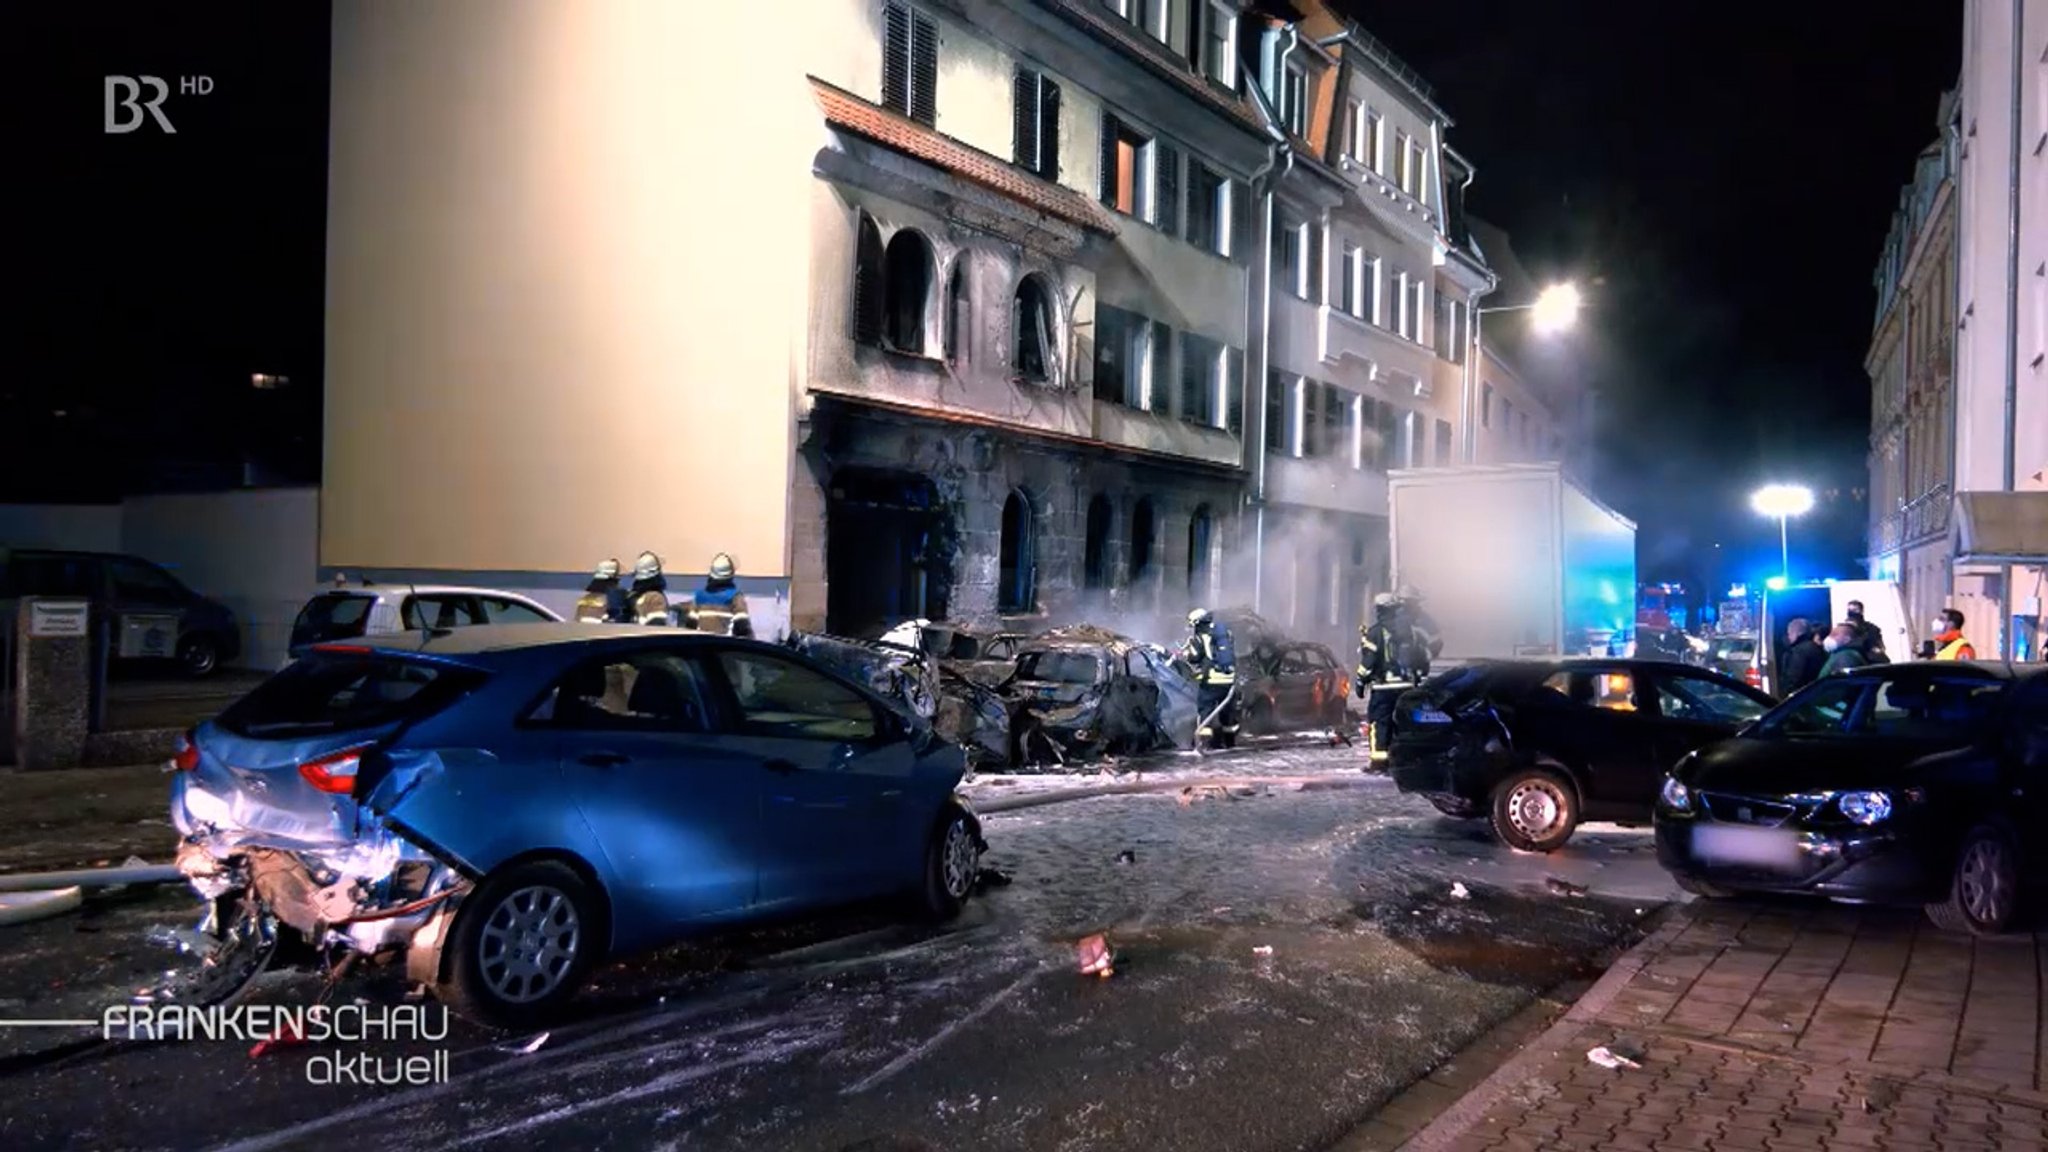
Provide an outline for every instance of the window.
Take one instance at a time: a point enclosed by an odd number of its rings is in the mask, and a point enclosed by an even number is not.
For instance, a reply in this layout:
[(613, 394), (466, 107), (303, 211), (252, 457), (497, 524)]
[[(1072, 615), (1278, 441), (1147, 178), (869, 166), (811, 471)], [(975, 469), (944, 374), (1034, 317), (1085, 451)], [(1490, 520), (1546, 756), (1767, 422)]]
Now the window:
[(1206, 251), (1225, 256), (1230, 255), (1229, 236), (1231, 181), (1192, 158), (1189, 163), (1189, 190), (1187, 210), (1187, 240)]
[(956, 365), (965, 361), (969, 355), (968, 345), (972, 326), (972, 312), (968, 275), (970, 256), (964, 250), (954, 260), (947, 282), (944, 346), (945, 358)]
[(1435, 450), (1434, 463), (1440, 466), (1452, 463), (1453, 441), (1452, 427), (1449, 421), (1438, 419), (1435, 426)]
[(1411, 139), (1404, 138), (1404, 147), (1406, 154), (1401, 187), (1405, 191), (1427, 204), (1426, 188), (1427, 180), (1426, 169), (1427, 153), (1422, 145)]
[(884, 10), (884, 41), (882, 87), (882, 103), (886, 107), (927, 126), (935, 125), (937, 32), (933, 20), (899, 3), (887, 3)]
[(401, 608), (401, 627), (407, 631), (435, 630), (474, 626), (482, 623), (473, 600), (467, 595), (429, 595), (407, 597)]
[(1367, 110), (1360, 159), (1375, 171), (1384, 174), (1385, 170), (1384, 145), (1384, 121), (1382, 116), (1375, 111)]
[(1850, 719), (1855, 707), (1864, 695), (1869, 682), (1860, 678), (1837, 678), (1831, 677), (1802, 690), (1764, 718), (1759, 731), (1782, 736), (1840, 734)]
[(1332, 384), (1321, 385), (1322, 420), (1321, 425), (1325, 439), (1321, 454), (1336, 456), (1349, 456), (1349, 451), (1344, 438), (1348, 423), (1347, 393)]
[(1054, 379), (1052, 368), (1056, 361), (1055, 325), (1052, 297), (1044, 279), (1035, 273), (1021, 279), (1014, 295), (1014, 368), (1021, 379), (1036, 382), (1046, 382)]
[(1421, 463), (1417, 458), (1421, 441), (1422, 416), (1414, 412), (1401, 413), (1399, 424), (1399, 439), (1398, 466), (1402, 468), (1414, 468)]
[(1224, 349), (1222, 345), (1192, 333), (1182, 333), (1180, 417), (1190, 423), (1211, 427), (1216, 426), (1224, 374)]
[(1020, 490), (1013, 490), (1005, 502), (1002, 512), (999, 551), (998, 611), (1014, 614), (1035, 611), (1035, 539), (1032, 504), (1028, 496)]
[(1190, 518), (1188, 550), (1188, 590), (1199, 598), (1205, 598), (1210, 586), (1210, 561), (1212, 552), (1213, 520), (1209, 506), (1204, 504), (1197, 507)]
[(1140, 29), (1162, 41), (1168, 39), (1167, 19), (1170, 0), (1105, 0), (1106, 6)]
[(1289, 430), (1286, 419), (1287, 397), (1289, 386), (1285, 377), (1277, 371), (1270, 371), (1265, 400), (1265, 443), (1268, 451), (1286, 453), (1289, 445)]
[(1305, 137), (1307, 126), (1307, 95), (1305, 69), (1290, 63), (1283, 71), (1279, 96), (1279, 109), (1280, 117), (1290, 133), (1298, 137)]
[(1307, 273), (1304, 256), (1306, 225), (1282, 218), (1276, 222), (1273, 238), (1274, 277), (1283, 288), (1303, 298), (1307, 298)]
[(1321, 414), (1320, 395), (1322, 387), (1320, 383), (1303, 378), (1296, 383), (1294, 408), (1299, 424), (1297, 431), (1297, 456), (1308, 458), (1321, 454), (1323, 447), (1320, 419)]
[[(1365, 422), (1367, 418), (1367, 406), (1371, 403), (1368, 399), (1352, 394), (1344, 393), (1346, 449), (1351, 465), (1356, 470), (1365, 467), (1368, 456), (1365, 432)], [(1355, 564), (1363, 564), (1363, 557), (1353, 560)]]
[(1134, 407), (1144, 407), (1147, 393), (1146, 377), (1152, 363), (1151, 342), (1152, 323), (1145, 318), (1108, 305), (1098, 304), (1096, 308), (1096, 354), (1095, 393), (1098, 399)]
[(1170, 412), (1172, 380), (1171, 360), (1175, 342), (1173, 330), (1162, 322), (1152, 321), (1149, 326), (1147, 342), (1148, 361), (1144, 375), (1142, 402), (1139, 406), (1148, 411), (1164, 415)]
[(677, 733), (705, 733), (711, 731), (709, 700), (700, 666), (691, 658), (675, 652), (643, 651), (586, 661), (567, 674), (526, 718), (526, 723), (580, 730), (632, 730)]
[(1462, 333), (1462, 321), (1463, 303), (1440, 292), (1435, 298), (1436, 336), (1436, 347), (1439, 357), (1449, 362), (1462, 364), (1464, 360)]
[(1163, 231), (1178, 238), (1181, 234), (1182, 213), (1181, 190), (1181, 153), (1163, 142), (1155, 141), (1153, 145), (1154, 191), (1153, 201), (1155, 210), (1151, 221)]
[(314, 597), (304, 606), (294, 622), (289, 643), (293, 647), (359, 637), (364, 634), (375, 598), (370, 596), (341, 593), (332, 593)]
[(1338, 306), (1343, 312), (1357, 317), (1361, 310), (1360, 286), (1362, 262), (1362, 253), (1355, 247), (1347, 242), (1342, 244), (1339, 274), (1339, 287)]
[(1396, 466), (1397, 459), (1400, 411), (1390, 402), (1381, 401), (1375, 404), (1375, 431), (1382, 448), (1381, 463), (1382, 469)]
[(1236, 38), (1237, 30), (1237, 14), (1229, 5), (1211, 0), (1205, 3), (1198, 1), (1194, 9), (1202, 25), (1200, 70), (1211, 79), (1225, 87), (1235, 89), (1237, 80)]
[(1395, 138), (1394, 162), (1395, 166), (1394, 182), (1404, 191), (1412, 191), (1413, 174), (1410, 167), (1412, 152), (1410, 138), (1405, 132), (1397, 132)]
[(1511, 448), (1513, 445), (1513, 440), (1515, 424), (1515, 412), (1512, 402), (1503, 398), (1502, 405), (1502, 425), (1503, 439), (1507, 440)]
[(1410, 308), (1412, 330), (1409, 334), (1409, 338), (1419, 343), (1426, 342), (1425, 318), (1428, 313), (1428, 283), (1421, 279), (1413, 279), (1409, 286), (1413, 296)]
[(1567, 670), (1558, 672), (1543, 681), (1540, 687), (1556, 693), (1576, 705), (1612, 711), (1633, 712), (1639, 707), (1633, 675), (1623, 671), (1601, 671)]
[(1382, 290), (1382, 260), (1378, 257), (1369, 255), (1363, 258), (1362, 273), (1364, 279), (1363, 292), (1367, 318), (1376, 325), (1384, 327), (1386, 321)]
[(552, 618), (529, 605), (506, 599), (494, 597), (480, 597), (479, 601), (484, 611), (485, 619), (490, 624), (520, 624), (550, 622)]
[(1140, 498), (1133, 510), (1130, 545), (1130, 585), (1137, 586), (1152, 573), (1155, 549), (1156, 521), (1154, 505), (1150, 497)]
[(1356, 418), (1358, 423), (1360, 444), (1360, 455), (1362, 466), (1378, 470), (1385, 469), (1386, 447), (1380, 438), (1378, 427), (1378, 413), (1381, 403), (1370, 396), (1360, 396)]
[(883, 293), (882, 336), (885, 344), (896, 351), (916, 355), (924, 353), (926, 316), (934, 276), (932, 250), (921, 234), (911, 229), (901, 229), (888, 241), (883, 260)]
[(1047, 649), (1025, 653), (1018, 658), (1017, 679), (1033, 683), (1093, 686), (1101, 682), (1104, 677), (1104, 654), (1098, 649)]
[(1491, 428), (1493, 404), (1494, 387), (1489, 383), (1483, 385), (1482, 398), (1482, 425)]
[(1403, 337), (1412, 337), (1412, 327), (1410, 281), (1407, 272), (1396, 272), (1393, 277), (1395, 296), (1396, 321), (1395, 328), (1397, 333)]
[(883, 333), (884, 297), (883, 271), (884, 251), (879, 229), (873, 218), (863, 211), (857, 214), (856, 250), (852, 305), (853, 334), (856, 342), (872, 346), (880, 345)]
[(1990, 728), (1995, 709), (2006, 687), (2005, 683), (1981, 680), (1945, 679), (1930, 681), (1915, 679), (1890, 680), (1878, 687), (1867, 720), (1859, 732), (1895, 739), (1965, 742)]
[(1109, 545), (1113, 513), (1111, 501), (1107, 495), (1098, 492), (1091, 500), (1087, 508), (1084, 537), (1083, 585), (1086, 590), (1100, 590), (1109, 587)]
[(1239, 436), (1243, 433), (1244, 410), (1245, 364), (1244, 349), (1226, 347), (1223, 358), (1222, 399), (1223, 429), (1233, 436)]
[(1363, 152), (1364, 110), (1361, 102), (1354, 99), (1346, 99), (1343, 113), (1341, 145), (1344, 155), (1356, 160), (1362, 160)]
[(318, 652), (269, 678), (219, 716), (217, 725), (239, 736), (287, 739), (333, 735), (361, 731), (432, 714), (478, 682), (479, 674), (447, 665), (410, 661), (384, 656)]
[(732, 691), (742, 728), (752, 735), (828, 741), (838, 743), (871, 741), (882, 732), (878, 710), (856, 690), (823, 673), (779, 657), (754, 652), (720, 651), (718, 660)]
[(1104, 113), (1102, 132), (1102, 203), (1118, 212), (1149, 221), (1155, 218), (1152, 208), (1152, 176), (1153, 144), (1151, 139), (1122, 124), (1113, 114)]
[(190, 595), (184, 587), (167, 573), (154, 565), (135, 559), (118, 558), (107, 561), (107, 566), (115, 598), (151, 603), (175, 603), (188, 599)]
[(1740, 724), (1755, 720), (1767, 710), (1766, 706), (1723, 684), (1700, 677), (1660, 674), (1657, 684), (1658, 709), (1665, 718), (1701, 723)]
[(1020, 67), (1015, 71), (1013, 88), (1014, 161), (1020, 166), (1048, 180), (1056, 180), (1059, 172), (1059, 140), (1060, 90), (1059, 85), (1035, 70)]

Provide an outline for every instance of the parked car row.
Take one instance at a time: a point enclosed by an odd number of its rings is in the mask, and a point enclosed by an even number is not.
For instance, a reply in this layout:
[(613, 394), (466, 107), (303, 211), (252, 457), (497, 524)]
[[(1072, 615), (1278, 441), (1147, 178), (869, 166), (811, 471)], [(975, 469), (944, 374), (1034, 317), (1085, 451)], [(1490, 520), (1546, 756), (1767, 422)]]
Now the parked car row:
[(2027, 846), (2048, 822), (2048, 669), (1987, 662), (1876, 665), (1818, 681), (1781, 703), (1724, 674), (1674, 663), (1626, 660), (1484, 661), (1443, 672), (1400, 698), (1389, 758), (1396, 784), (1453, 817), (1487, 819), (1502, 842), (1524, 851), (1555, 852), (1584, 819), (1653, 826), (1659, 861), (1686, 890), (1707, 898), (1746, 892), (1800, 893), (1851, 901), (1921, 905), (1941, 928), (1981, 933), (2002, 932), (2013, 920), (2023, 888), (2048, 880), (2048, 853)]

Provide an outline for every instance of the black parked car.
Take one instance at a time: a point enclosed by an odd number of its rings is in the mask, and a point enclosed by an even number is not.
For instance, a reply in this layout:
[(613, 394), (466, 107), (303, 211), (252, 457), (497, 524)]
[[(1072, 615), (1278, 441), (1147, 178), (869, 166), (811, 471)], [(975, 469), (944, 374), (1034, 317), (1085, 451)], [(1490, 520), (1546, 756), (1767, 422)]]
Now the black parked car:
[(230, 609), (193, 591), (160, 566), (135, 556), (77, 551), (18, 549), (0, 551), (0, 604), (12, 619), (12, 603), (23, 597), (73, 598), (90, 601), (92, 611), (112, 626), (111, 651), (115, 658), (142, 661), (176, 661), (183, 671), (198, 678), (209, 675), (240, 655), (240, 630)]
[(1822, 680), (1804, 689), (1737, 737), (1686, 756), (1664, 783), (1655, 821), (1659, 860), (1689, 892), (1712, 897), (1743, 890), (1802, 893), (1850, 901), (1923, 905), (1936, 925), (1955, 932), (1996, 933), (2011, 923), (2022, 884), (2048, 880), (2048, 852), (2039, 847), (2048, 819), (2048, 670), (1991, 663), (1925, 663), (1876, 666)]
[(1582, 819), (1648, 823), (1666, 770), (1691, 750), (1727, 737), (1771, 708), (1771, 698), (1733, 679), (1704, 669), (1664, 662), (1576, 657), (1567, 660), (1474, 662), (1433, 677), (1397, 701), (1389, 750), (1392, 775), (1402, 792), (1423, 794), (1446, 816), (1489, 819), (1501, 840), (1520, 850), (1549, 852), (1564, 845)]

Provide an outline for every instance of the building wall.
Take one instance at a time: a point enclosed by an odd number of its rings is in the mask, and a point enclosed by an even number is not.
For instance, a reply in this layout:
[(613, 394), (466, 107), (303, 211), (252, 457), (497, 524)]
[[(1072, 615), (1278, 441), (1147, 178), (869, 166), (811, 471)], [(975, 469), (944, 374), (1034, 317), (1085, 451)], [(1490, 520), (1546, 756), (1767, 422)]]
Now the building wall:
[(12, 504), (0, 506), (0, 548), (45, 548), (104, 552), (121, 550), (122, 507), (118, 505), (53, 505)]
[(429, 5), (389, 2), (337, 6), (334, 16), (328, 260), (325, 464), (320, 559), (331, 566), (580, 573), (602, 558), (652, 549), (693, 567), (716, 550), (733, 551), (748, 574), (785, 575), (794, 329), (785, 322), (805, 292), (805, 181), (817, 117), (802, 77), (706, 33), (701, 11), (659, 0), (602, 0), (568, 7), (539, 0), (455, 0)]

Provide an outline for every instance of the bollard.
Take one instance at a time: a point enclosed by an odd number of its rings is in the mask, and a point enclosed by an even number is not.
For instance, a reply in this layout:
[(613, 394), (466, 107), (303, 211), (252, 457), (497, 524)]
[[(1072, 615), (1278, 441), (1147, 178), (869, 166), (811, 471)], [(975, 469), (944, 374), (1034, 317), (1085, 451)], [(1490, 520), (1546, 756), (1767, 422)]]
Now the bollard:
[(93, 634), (90, 608), (86, 601), (26, 597), (20, 603), (14, 626), (16, 638), (14, 649), (15, 679), (13, 727), (15, 762), (23, 769), (69, 768), (81, 764), (90, 726)]

